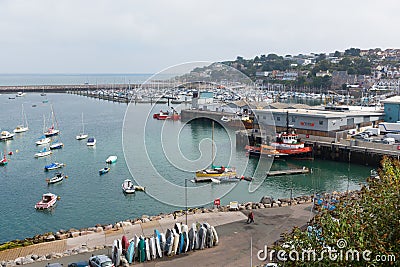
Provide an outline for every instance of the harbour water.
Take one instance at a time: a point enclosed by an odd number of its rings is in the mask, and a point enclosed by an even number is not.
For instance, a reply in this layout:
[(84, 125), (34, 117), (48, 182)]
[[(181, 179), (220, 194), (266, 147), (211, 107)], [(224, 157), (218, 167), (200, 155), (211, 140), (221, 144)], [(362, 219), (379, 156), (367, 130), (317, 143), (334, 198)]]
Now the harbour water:
[[(176, 142), (176, 138), (160, 140), (156, 130), (161, 128), (173, 138), (177, 128), (180, 129), (178, 142), (183, 154), (189, 159), (194, 160), (200, 156), (199, 146), (210, 147), (211, 127), (210, 122), (198, 121), (185, 125), (178, 121), (158, 121), (151, 118), (146, 120), (149, 133), (146, 137), (147, 151), (135, 150), (137, 161), (133, 163), (134, 168), (129, 164), (130, 172), (124, 158), (124, 149), (122, 145), (122, 128), (127, 105), (74, 95), (64, 94), (49, 94), (45, 97), (32, 93), (10, 100), (7, 94), (0, 95), (0, 103), (3, 113), (0, 126), (2, 130), (12, 131), (21, 121), (21, 107), (23, 103), (29, 125), (29, 132), (15, 135), (14, 140), (0, 142), (0, 152), (14, 151), (14, 155), (10, 156), (8, 165), (0, 168), (0, 215), (0, 243), (15, 239), (21, 239), (50, 231), (54, 232), (60, 229), (81, 228), (139, 217), (144, 214), (152, 215), (184, 209), (184, 204), (178, 207), (164, 203), (152, 197), (163, 194), (180, 199), (180, 204), (185, 196), (181, 193), (159, 189), (147, 188), (148, 194), (140, 192), (132, 195), (123, 195), (121, 185), (124, 180), (132, 177), (130, 171), (137, 177), (145, 178), (149, 175), (141, 161), (150, 158), (156, 169), (170, 182), (183, 187), (187, 180), (193, 179), (194, 174), (180, 169), (170, 164), (161, 147), (163, 142)], [(215, 198), (221, 197), (221, 204), (225, 205), (232, 201), (259, 201), (262, 196), (267, 195), (276, 198), (302, 195), (320, 192), (343, 191), (349, 189), (357, 189), (369, 174), (370, 167), (318, 160), (310, 161), (280, 160), (275, 162), (272, 169), (307, 167), (314, 171), (308, 174), (267, 178), (254, 193), (248, 193), (248, 182), (242, 181), (236, 184), (216, 184), (209, 187), (209, 195), (200, 197), (205, 206), (210, 206)], [(241, 148), (231, 148), (227, 131), (216, 124), (214, 131), (214, 140), (216, 144), (216, 164), (227, 164), (237, 167), (240, 174), (251, 176), (257, 163), (257, 159), (249, 159)], [(63, 149), (54, 151), (53, 157), (35, 159), (34, 154), (40, 149), (34, 143), (43, 133), (43, 114), (48, 120), (52, 104), (61, 133), (59, 138), (65, 145)], [(44, 179), (52, 175), (43, 171), (43, 167), (53, 161), (63, 162), (68, 165), (61, 171), (70, 177), (59, 184), (48, 186)], [(62, 197), (55, 208), (50, 212), (42, 212), (34, 210), (34, 205), (45, 192), (52, 192)], [(86, 141), (75, 141), (75, 136), (81, 132), (81, 113), (84, 114), (85, 130), (97, 139), (96, 148), (86, 147)], [(105, 166), (105, 159), (110, 155), (118, 155), (118, 162), (111, 166), (111, 172), (99, 177), (98, 170)], [(150, 104), (139, 104), (130, 106), (131, 111), (138, 119), (148, 116), (147, 109)], [(199, 196), (188, 194), (187, 201), (189, 206), (193, 205)], [(165, 104), (154, 107), (155, 112), (168, 108)], [(143, 140), (132, 139), (133, 150)], [(143, 127), (139, 124), (131, 131), (143, 131)], [(189, 187), (202, 186), (188, 182)], [(220, 195), (222, 191), (231, 191), (224, 196)], [(48, 103), (41, 103), (45, 99), (49, 99)]]
[(86, 83), (91, 84), (129, 84), (127, 83), (135, 84), (139, 84), (145, 82), (153, 74), (0, 74), (0, 86), (7, 86), (30, 85), (81, 85)]

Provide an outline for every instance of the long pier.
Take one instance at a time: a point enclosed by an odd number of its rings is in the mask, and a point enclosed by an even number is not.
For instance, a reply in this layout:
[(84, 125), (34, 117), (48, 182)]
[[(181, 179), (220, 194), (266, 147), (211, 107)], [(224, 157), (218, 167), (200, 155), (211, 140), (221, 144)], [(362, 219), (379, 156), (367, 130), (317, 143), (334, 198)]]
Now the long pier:
[(311, 171), (307, 168), (300, 168), (298, 169), (293, 169), (283, 170), (279, 170), (269, 171), (267, 174), (267, 176), (278, 176), (289, 175), (304, 174), (308, 173)]

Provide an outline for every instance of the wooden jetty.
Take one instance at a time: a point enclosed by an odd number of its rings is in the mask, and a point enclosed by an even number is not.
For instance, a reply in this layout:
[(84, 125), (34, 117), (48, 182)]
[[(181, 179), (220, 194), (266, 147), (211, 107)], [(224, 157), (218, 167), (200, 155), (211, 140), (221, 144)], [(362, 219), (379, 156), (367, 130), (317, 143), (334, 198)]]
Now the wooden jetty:
[(296, 169), (282, 170), (269, 171), (267, 174), (267, 177), (272, 176), (292, 175), (301, 174), (305, 174), (310, 172), (311, 171), (307, 168), (303, 167), (303, 168)]

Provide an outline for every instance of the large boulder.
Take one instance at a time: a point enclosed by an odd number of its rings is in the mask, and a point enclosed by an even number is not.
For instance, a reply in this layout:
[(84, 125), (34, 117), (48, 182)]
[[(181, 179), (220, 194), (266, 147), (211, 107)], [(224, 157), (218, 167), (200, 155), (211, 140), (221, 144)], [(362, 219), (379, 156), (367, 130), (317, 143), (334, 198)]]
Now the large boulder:
[(260, 203), (265, 204), (269, 204), (273, 203), (273, 198), (269, 196), (263, 196), (260, 201)]

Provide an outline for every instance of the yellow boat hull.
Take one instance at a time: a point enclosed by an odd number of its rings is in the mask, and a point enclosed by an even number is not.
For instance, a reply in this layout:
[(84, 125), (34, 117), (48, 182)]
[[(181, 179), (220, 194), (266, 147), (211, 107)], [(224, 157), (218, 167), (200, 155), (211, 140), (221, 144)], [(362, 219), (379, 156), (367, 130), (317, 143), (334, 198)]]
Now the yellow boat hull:
[(196, 177), (212, 177), (210, 178), (217, 177), (232, 177), (236, 176), (236, 172), (231, 172), (215, 173), (208, 173), (204, 171), (199, 171), (197, 172), (196, 173)]

